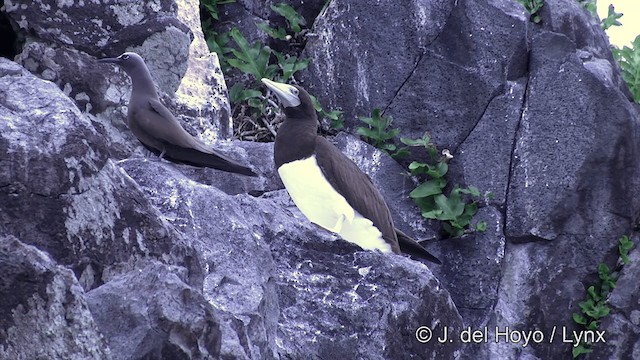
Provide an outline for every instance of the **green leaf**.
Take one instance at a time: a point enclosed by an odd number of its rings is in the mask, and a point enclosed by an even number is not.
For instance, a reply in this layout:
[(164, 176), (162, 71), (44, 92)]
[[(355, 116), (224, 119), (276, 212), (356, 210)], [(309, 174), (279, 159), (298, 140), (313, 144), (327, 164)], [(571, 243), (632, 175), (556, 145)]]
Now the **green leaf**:
[(462, 201), (460, 202), (465, 205), (464, 206), (464, 210), (462, 214), (455, 219), (455, 224), (457, 224), (464, 228), (470, 224), (471, 220), (476, 213), (478, 208), (477, 203), (474, 203), (476, 202), (466, 204)]
[(392, 144), (384, 144), (379, 148), (387, 153), (393, 151), (396, 149), (396, 145)]
[(448, 171), (448, 164), (444, 162), (440, 162), (433, 166), (427, 166), (427, 169), (426, 174), (432, 177), (433, 178), (442, 178)]
[(466, 188), (467, 189), (461, 188), (459, 191), (462, 193), (470, 195), (478, 198), (481, 196), (480, 191), (479, 189), (474, 186), (470, 186)]
[(412, 139), (402, 137), (401, 139), (400, 137), (400, 141), (406, 145), (414, 147), (417, 146), (422, 146), (426, 147), (429, 146), (430, 140), (430, 139), (429, 135), (425, 133), (421, 139), (412, 140)]
[(359, 127), (356, 129), (356, 133), (359, 135), (364, 136), (369, 138), (373, 138), (376, 136), (377, 132), (373, 130), (368, 128)]
[(587, 320), (582, 314), (573, 312), (573, 318), (574, 322), (578, 324), (585, 325), (587, 324)]
[(400, 159), (410, 156), (410, 153), (407, 147), (400, 147), (395, 153), (391, 154), (392, 157), (397, 160)]
[(601, 300), (601, 296), (595, 291), (595, 287), (594, 286), (590, 286), (587, 290), (587, 293), (590, 299), (592, 299), (597, 302)]
[(430, 211), (436, 209), (436, 205), (433, 196), (428, 196), (430, 197), (415, 198), (413, 199), (414, 201), (420, 209), (422, 213)]
[(261, 99), (253, 98), (249, 98), (251, 99), (248, 99), (247, 103), (249, 106), (260, 110), (261, 113), (264, 113), (264, 110), (265, 106)]
[(581, 355), (591, 353), (593, 349), (589, 349), (584, 346), (586, 345), (582, 345), (582, 344), (572, 348), (572, 355), (574, 359)]
[(357, 133), (365, 137), (367, 142), (383, 150), (389, 147), (388, 142), (397, 137), (400, 132), (400, 129), (388, 129), (393, 120), (390, 116), (384, 117), (381, 116), (381, 111), (379, 108), (375, 108), (372, 112), (370, 117), (358, 117), (359, 120), (367, 125), (367, 128), (361, 127), (356, 129)]
[(310, 95), (310, 97), (312, 101), (314, 108), (317, 111), (315, 112), (322, 113), (323, 111), (323, 109), (320, 103), (314, 95)]
[(598, 272), (599, 278), (604, 281), (608, 280), (610, 277), (610, 271), (609, 267), (605, 264), (604, 263), (600, 263), (597, 268)]
[(343, 129), (344, 127), (344, 121), (339, 117), (334, 117), (336, 118), (329, 117), (330, 121), (330, 126), (335, 129), (338, 130)]
[(285, 82), (298, 71), (306, 69), (311, 59), (299, 59), (295, 56), (284, 55), (278, 52), (274, 51), (273, 52), (278, 60), (278, 65), (282, 71), (282, 82)]
[(320, 118), (325, 118), (330, 120), (330, 126), (337, 130), (344, 128), (344, 123), (342, 117), (342, 111), (337, 110), (333, 110), (329, 112), (324, 111), (321, 105), (315, 96), (310, 95), (314, 108), (319, 115)]
[(271, 6), (272, 11), (273, 10), (285, 18), (289, 26), (294, 33), (300, 33), (301, 29), (300, 25), (306, 25), (305, 19), (299, 14), (290, 6), (284, 3), (280, 3)]
[(230, 35), (238, 46), (239, 50), (233, 49), (232, 52), (236, 58), (228, 59), (228, 63), (232, 66), (237, 68), (244, 73), (250, 74), (258, 81), (262, 78), (273, 78), (276, 68), (269, 65), (269, 58), (271, 54), (271, 49), (267, 46), (262, 47), (260, 43), (256, 42), (251, 46), (246, 39), (237, 28), (233, 28), (230, 32)]
[(464, 230), (453, 226), (449, 223), (447, 222), (443, 222), (442, 225), (443, 229), (449, 234), (453, 237), (458, 237), (463, 235), (464, 234)]
[(231, 87), (229, 91), (230, 101), (235, 104), (243, 102), (251, 98), (261, 97), (263, 92), (253, 89), (245, 89), (243, 85), (238, 82)]
[(201, 0), (200, 2), (201, 6), (205, 8), (212, 18), (216, 20), (219, 20), (219, 15), (218, 6), (220, 5), (227, 4), (235, 2), (235, 0)]
[(623, 235), (619, 240), (619, 253), (622, 260), (622, 263), (626, 265), (627, 264), (629, 263), (629, 259), (628, 255), (630, 250), (632, 249), (634, 245), (633, 243), (627, 235)]
[(531, 15), (531, 20), (535, 23), (539, 23), (541, 19), (540, 18), (539, 14), (536, 13), (542, 8), (543, 4), (543, 0), (517, 0), (518, 2), (522, 4), (525, 8)]
[(419, 175), (426, 174), (429, 169), (431, 166), (430, 164), (414, 161), (412, 162), (411, 162), (408, 168), (411, 174), (415, 176)]
[(442, 215), (443, 211), (439, 209), (435, 210), (432, 210), (424, 212), (422, 212), (422, 216), (425, 218), (430, 219), (440, 219), (438, 218)]
[(454, 220), (464, 212), (465, 208), (464, 203), (458, 195), (457, 197), (453, 191), (449, 197), (442, 194), (436, 195), (434, 199), (436, 204), (441, 211), (442, 209), (442, 213), (440, 217), (437, 218), (440, 220)]
[(588, 314), (588, 312), (592, 312), (595, 305), (594, 301), (592, 299), (588, 299), (578, 304), (581, 309), (583, 313)]
[(277, 29), (273, 28), (270, 27), (267, 22), (261, 22), (256, 24), (257, 27), (271, 37), (276, 39), (283, 40), (288, 40), (288, 36), (285, 29), (278, 27)]
[(609, 314), (610, 310), (606, 305), (602, 304), (598, 303), (600, 304), (588, 304), (593, 306), (586, 306), (583, 310), (585, 314), (594, 319), (599, 319)]
[(622, 25), (617, 19), (621, 18), (624, 15), (621, 13), (616, 13), (614, 7), (614, 5), (610, 4), (608, 10), (608, 14), (606, 18), (602, 19), (601, 24), (601, 29), (606, 30), (612, 26), (620, 26)]
[(443, 179), (435, 179), (429, 180), (421, 184), (412, 191), (409, 195), (412, 198), (421, 198), (441, 194), (443, 189), (446, 185), (446, 181)]
[(480, 221), (476, 223), (475, 230), (479, 232), (485, 232), (487, 228), (487, 223), (484, 221)]
[(632, 43), (632, 47), (624, 46), (618, 53), (620, 57), (619, 63), (622, 70), (622, 76), (626, 82), (636, 102), (640, 104), (640, 36), (639, 34)]

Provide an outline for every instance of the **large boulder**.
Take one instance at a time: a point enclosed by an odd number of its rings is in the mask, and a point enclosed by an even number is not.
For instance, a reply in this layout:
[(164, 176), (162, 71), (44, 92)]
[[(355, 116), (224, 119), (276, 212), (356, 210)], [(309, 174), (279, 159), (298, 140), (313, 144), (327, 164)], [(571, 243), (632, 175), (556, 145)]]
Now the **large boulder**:
[(95, 323), (86, 301), (84, 292), (71, 270), (59, 265), (44, 252), (23, 243), (11, 236), (0, 236), (0, 271), (3, 275), (0, 279), (0, 296), (3, 300), (0, 304), (0, 359), (111, 359), (111, 353)]
[[(215, 188), (193, 182), (176, 171), (172, 165), (128, 160), (121, 163), (125, 171), (138, 182), (163, 214), (190, 239), (204, 258), (209, 270), (204, 281), (204, 296), (212, 304), (221, 323), (222, 357), (251, 358), (326, 356), (330, 354), (371, 358), (386, 358), (392, 354), (396, 356), (449, 357), (459, 348), (454, 344), (440, 348), (434, 344), (420, 344), (415, 338), (415, 330), (421, 326), (432, 326), (437, 334), (446, 323), (453, 331), (461, 330), (461, 320), (447, 293), (426, 266), (400, 256), (360, 251), (357, 247), (335, 237), (330, 233), (310, 223), (295, 207), (284, 191), (266, 194), (261, 199), (242, 194), (230, 196)], [(363, 331), (373, 336), (357, 335)]]
[[(354, 4), (343, 1), (332, 1), (324, 15), (316, 20), (313, 31), (318, 36), (309, 40), (304, 53), (312, 59), (308, 70), (302, 77), (304, 85), (330, 108), (342, 107), (347, 127), (352, 129), (360, 125), (355, 117), (368, 115), (373, 108), (381, 108), (385, 114), (393, 116), (395, 127), (401, 127), (403, 136), (419, 139), (426, 130), (430, 132), (437, 145), (454, 150), (476, 125), (490, 101), (504, 92), (505, 79), (514, 80), (524, 75), (526, 67), (526, 17), (514, 11), (518, 5), (506, 0), (489, 5), (484, 2), (460, 1), (456, 5), (451, 1), (412, 1), (404, 4), (388, 1), (371, 6), (365, 3)], [(379, 17), (380, 6), (391, 16)]]
[(153, 261), (149, 265), (140, 267), (128, 273), (117, 276), (107, 283), (87, 293), (86, 299), (94, 319), (110, 348), (113, 359), (139, 359), (143, 358), (166, 359), (198, 359), (217, 358), (220, 353), (221, 340), (218, 322), (213, 312), (212, 305), (206, 301), (198, 288), (193, 288), (187, 284), (187, 272), (185, 268), (172, 266)]
[(230, 109), (225, 82), (219, 67), (217, 56), (209, 52), (201, 29), (198, 2), (182, 0), (168, 0), (155, 3), (117, 3), (107, 4), (88, 2), (71, 3), (60, 6), (58, 2), (46, 0), (39, 1), (28, 6), (6, 0), (3, 9), (18, 29), (19, 36), (30, 38), (16, 59), (30, 71), (43, 78), (54, 82), (75, 100), (82, 110), (97, 116), (96, 122), (101, 124), (101, 132), (109, 138), (115, 157), (124, 159), (138, 144), (133, 136), (125, 131), (126, 107), (130, 91), (129, 78), (121, 71), (112, 66), (94, 63), (97, 57), (116, 56), (126, 51), (134, 51), (142, 55), (166, 103), (189, 130), (202, 136), (205, 141), (230, 138), (232, 132)]
[(47, 252), (59, 263), (70, 266), (79, 274), (84, 274), (83, 283), (89, 290), (105, 281), (95, 274), (107, 275), (112, 265), (123, 262), (133, 262), (146, 257), (163, 258), (170, 262), (182, 263), (185, 256), (197, 259), (197, 255), (184, 248), (179, 234), (159, 216), (157, 212), (143, 196), (133, 181), (121, 172), (108, 157), (106, 141), (75, 105), (55, 84), (37, 78), (16, 63), (0, 58), (0, 86), (6, 91), (0, 100), (0, 153), (5, 154), (0, 160), (0, 216), (3, 233), (20, 234), (22, 241)]

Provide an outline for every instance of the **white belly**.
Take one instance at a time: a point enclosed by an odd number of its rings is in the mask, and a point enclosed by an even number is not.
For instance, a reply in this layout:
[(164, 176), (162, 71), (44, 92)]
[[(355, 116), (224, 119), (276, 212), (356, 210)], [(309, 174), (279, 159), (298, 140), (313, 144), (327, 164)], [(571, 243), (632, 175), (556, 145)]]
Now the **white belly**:
[(288, 163), (278, 168), (278, 172), (289, 194), (300, 211), (312, 222), (328, 230), (337, 233), (346, 240), (356, 244), (367, 250), (379, 250), (383, 252), (392, 252), (390, 245), (383, 239), (382, 234), (373, 224), (370, 220), (365, 218), (351, 207), (343, 196), (333, 189), (329, 182), (324, 178), (314, 155), (309, 158)]

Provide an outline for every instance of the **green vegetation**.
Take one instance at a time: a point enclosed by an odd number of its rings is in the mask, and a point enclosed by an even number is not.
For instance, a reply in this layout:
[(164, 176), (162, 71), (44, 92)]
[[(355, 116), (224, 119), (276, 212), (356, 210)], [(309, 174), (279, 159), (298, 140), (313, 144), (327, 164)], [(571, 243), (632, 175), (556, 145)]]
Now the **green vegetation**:
[[(306, 25), (305, 19), (300, 15), (290, 6), (284, 3), (280, 3), (275, 5), (271, 5), (271, 9), (275, 12), (284, 17), (294, 37), (302, 31), (301, 25)], [(281, 27), (275, 28), (270, 27), (267, 22), (257, 23), (257, 27), (271, 37), (275, 39), (288, 41), (291, 40), (292, 36), (286, 29)]]
[(614, 48), (613, 50), (614, 56), (618, 61), (622, 70), (622, 76), (628, 85), (635, 101), (635, 102), (640, 103), (640, 35), (635, 38), (632, 44), (632, 47), (625, 46), (621, 49)]
[(608, 16), (605, 18), (601, 20), (601, 27), (604, 31), (608, 29), (612, 26), (621, 26), (621, 23), (617, 20), (623, 16), (623, 14), (621, 13), (616, 13), (613, 5), (609, 5), (608, 10)]
[(314, 108), (318, 114), (320, 119), (325, 119), (329, 121), (330, 127), (336, 130), (344, 129), (344, 120), (342, 116), (343, 112), (339, 110), (333, 110), (328, 112), (324, 110), (319, 102), (315, 96), (311, 95), (310, 96), (313, 102)]
[[(628, 85), (631, 92), (636, 103), (640, 103), (640, 35), (632, 42), (631, 47), (625, 46), (621, 50), (612, 45), (612, 50), (614, 57), (618, 62), (622, 70), (622, 77)], [(622, 13), (617, 13), (613, 5), (609, 5), (607, 17), (600, 20), (600, 25), (603, 30), (607, 30), (613, 26), (622, 26), (619, 20), (623, 15)], [(596, 0), (576, 0), (595, 17), (597, 16), (596, 11)]]
[(299, 33), (303, 30), (300, 25), (306, 25), (305, 19), (300, 15), (290, 6), (284, 3), (278, 3), (280, 4), (271, 5), (271, 9), (286, 19), (290, 29), (295, 33)]
[[(448, 171), (447, 156), (439, 157), (436, 147), (430, 141), (429, 134), (424, 134), (422, 138), (414, 140), (401, 137), (401, 142), (410, 147), (422, 147), (427, 151), (428, 162), (413, 161), (408, 167), (412, 175), (426, 177), (427, 179), (416, 187), (409, 195), (419, 207), (423, 218), (441, 220), (444, 231), (451, 236), (461, 236), (468, 230), (472, 219), (478, 209), (477, 200), (481, 198), (480, 191), (475, 187), (462, 188), (455, 186), (447, 196), (444, 192), (447, 183), (445, 176)], [(474, 227), (478, 231), (486, 231), (486, 223), (480, 222)]]
[[(606, 302), (611, 292), (615, 287), (619, 274), (620, 269), (629, 262), (628, 253), (633, 247), (633, 243), (627, 235), (623, 235), (619, 240), (619, 244), (618, 248), (620, 257), (620, 266), (618, 270), (612, 272), (608, 266), (602, 263), (597, 266), (598, 280), (595, 284), (588, 287), (586, 299), (578, 304), (581, 310), (580, 313), (573, 313), (573, 319), (575, 323), (583, 326), (585, 330), (596, 331), (601, 320), (609, 314), (610, 310)], [(583, 354), (586, 354), (592, 351), (588, 342), (583, 342), (576, 344), (577, 340), (575, 338), (572, 351), (573, 358), (576, 358)]]
[(237, 0), (200, 0), (200, 5), (206, 9), (210, 15), (212, 19), (217, 20), (219, 20), (219, 17), (218, 6), (221, 5), (232, 3), (233, 3)]
[(358, 134), (364, 137), (364, 140), (376, 147), (388, 153), (389, 155), (394, 156), (397, 147), (392, 141), (397, 137), (400, 132), (400, 129), (388, 129), (393, 120), (391, 116), (381, 116), (381, 111), (379, 108), (375, 108), (372, 112), (371, 117), (358, 117), (359, 120), (367, 125), (367, 127), (358, 127), (356, 130)]
[[(398, 148), (393, 142), (401, 131), (396, 128), (391, 128), (392, 116), (382, 116), (380, 109), (376, 108), (372, 112), (371, 117), (358, 117), (367, 127), (358, 127), (356, 132), (369, 143), (397, 159), (408, 156), (410, 147), (421, 147), (425, 149), (428, 157), (427, 162), (414, 161), (409, 164), (408, 169), (411, 175), (426, 179), (411, 192), (410, 196), (419, 207), (422, 215), (426, 219), (441, 220), (444, 231), (451, 236), (460, 236), (469, 230), (472, 218), (476, 214), (478, 207), (477, 201), (481, 196), (479, 190), (472, 186), (465, 188), (454, 187), (447, 196), (444, 191), (447, 184), (445, 177), (448, 171), (447, 156), (439, 157), (437, 149), (431, 142), (428, 134), (424, 134), (422, 138), (414, 140), (405, 138), (399, 139), (406, 147)], [(486, 223), (480, 221), (475, 227), (476, 231), (486, 231)]]
[(232, 66), (247, 74), (252, 75), (256, 81), (260, 81), (260, 79), (265, 77), (270, 79), (275, 76), (278, 68), (275, 64), (270, 64), (270, 59), (272, 52), (270, 48), (255, 41), (251, 46), (246, 39), (237, 28), (233, 28), (230, 33), (231, 37), (239, 48), (239, 50), (233, 49), (231, 51), (235, 58), (228, 58), (227, 62)]
[(597, 13), (597, 9), (596, 0), (577, 0), (577, 2), (581, 4), (586, 10), (590, 12), (593, 17), (595, 17)]
[(543, 4), (543, 0), (515, 0), (517, 1), (524, 6), (526, 10), (530, 13), (530, 17), (531, 21), (535, 23), (539, 23), (541, 20), (540, 15), (539, 17), (538, 11), (542, 8)]
[[(201, 11), (203, 15), (202, 27), (209, 49), (217, 54), (223, 72), (228, 73), (235, 69), (241, 76), (235, 77), (235, 83), (229, 90), (229, 97), (232, 104), (232, 116), (236, 119), (234, 132), (237, 138), (256, 141), (272, 141), (275, 135), (277, 127), (281, 118), (277, 103), (260, 83), (261, 77), (280, 82), (295, 81), (295, 74), (299, 71), (306, 69), (310, 60), (299, 58), (293, 49), (293, 40), (301, 40), (306, 22), (291, 6), (283, 3), (272, 5), (271, 9), (285, 19), (287, 28), (278, 27), (273, 29), (267, 22), (257, 23), (258, 28), (274, 39), (287, 42), (290, 53), (277, 51), (268, 46), (257, 41), (250, 43), (236, 27), (227, 32), (219, 33), (214, 30), (213, 23), (220, 19), (219, 6), (235, 2), (235, 0), (201, 0)], [(329, 120), (331, 128), (339, 129), (343, 127), (342, 112), (338, 110), (325, 111), (314, 97), (314, 105), (321, 119)]]

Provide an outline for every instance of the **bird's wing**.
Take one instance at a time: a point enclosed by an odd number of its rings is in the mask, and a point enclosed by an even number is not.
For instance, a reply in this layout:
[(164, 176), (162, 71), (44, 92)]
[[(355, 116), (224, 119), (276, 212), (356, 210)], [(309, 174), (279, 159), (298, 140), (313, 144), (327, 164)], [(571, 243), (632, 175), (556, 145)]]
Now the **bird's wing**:
[(155, 99), (150, 99), (147, 107), (140, 107), (132, 114), (129, 125), (131, 129), (145, 147), (155, 149), (154, 153), (158, 154), (164, 151), (164, 157), (172, 161), (202, 167), (209, 167), (226, 171), (251, 176), (257, 176), (252, 170), (234, 161), (204, 144), (184, 130), (168, 109)]
[(316, 140), (316, 160), (323, 174), (329, 182), (346, 200), (354, 209), (364, 217), (372, 221), (375, 226), (380, 230), (384, 238), (390, 243), (392, 249), (396, 254), (400, 251), (390, 212), (386, 203), (380, 192), (376, 189), (371, 180), (359, 167), (325, 138), (318, 136)]
[(185, 148), (190, 148), (207, 153), (213, 153), (211, 149), (199, 141), (185, 130), (166, 107), (157, 99), (148, 100), (149, 107), (145, 114), (141, 114), (142, 117), (146, 116), (148, 118), (140, 121), (140, 125), (157, 139), (165, 143)]

